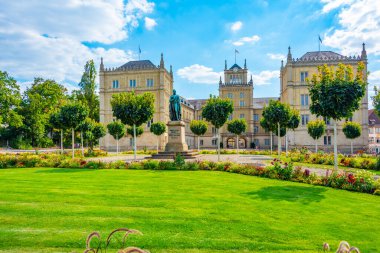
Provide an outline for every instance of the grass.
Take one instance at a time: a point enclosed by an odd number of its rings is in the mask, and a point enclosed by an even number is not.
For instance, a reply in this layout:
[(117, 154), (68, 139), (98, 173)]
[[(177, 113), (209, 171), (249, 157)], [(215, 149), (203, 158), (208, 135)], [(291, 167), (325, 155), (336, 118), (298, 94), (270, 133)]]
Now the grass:
[(133, 228), (142, 231), (144, 236), (132, 236), (127, 240), (128, 244), (161, 253), (166, 252), (202, 253), (211, 252), (319, 252), (324, 241), (335, 247), (342, 240), (346, 240), (351, 244), (360, 248), (362, 252), (376, 252), (380, 247), (378, 236), (380, 232), (380, 197), (376, 196), (302, 184), (220, 172), (200, 171), (145, 171), (111, 170), (55, 169), (38, 169), (5, 169), (0, 171), (0, 252), (83, 252), (86, 236), (93, 231), (99, 231), (104, 239), (113, 229), (123, 227)]

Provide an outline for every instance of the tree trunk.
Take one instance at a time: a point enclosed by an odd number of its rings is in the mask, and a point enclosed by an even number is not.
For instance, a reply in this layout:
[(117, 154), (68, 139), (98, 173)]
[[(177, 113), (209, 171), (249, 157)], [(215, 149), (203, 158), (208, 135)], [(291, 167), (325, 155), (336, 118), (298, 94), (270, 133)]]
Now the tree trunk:
[(116, 140), (117, 144), (116, 142), (117, 146), (117, 150), (116, 148), (117, 153), (117, 157), (119, 153), (119, 139), (117, 134), (116, 136)]
[(197, 138), (197, 142), (199, 143), (197, 143), (198, 149), (198, 154), (200, 151), (200, 137), (198, 134)]
[(272, 131), (270, 131), (270, 152), (271, 156), (272, 154), (273, 146), (272, 148), (273, 142), (272, 144), (273, 140)]
[(217, 128), (217, 142), (218, 148), (217, 146), (218, 150), (218, 163), (220, 160), (220, 135), (219, 128)]
[(334, 121), (334, 169), (336, 172), (338, 163), (337, 155), (337, 151), (338, 153), (337, 148), (337, 124), (335, 118)]
[(317, 139), (315, 141), (315, 153), (319, 152), (318, 151), (318, 148)]
[(353, 153), (353, 142), (351, 140), (351, 156)]
[(75, 146), (74, 140), (75, 142), (74, 135), (74, 128), (72, 128), (72, 158), (76, 157), (75, 156), (74, 151), (74, 144)]
[(81, 147), (82, 157), (84, 157), (84, 153), (83, 138), (83, 132), (82, 131), (80, 132), (81, 138)]
[(134, 143), (133, 143), (134, 145), (134, 160), (136, 160), (137, 147), (136, 142), (136, 126), (134, 123), (133, 128), (134, 139), (133, 137)]
[(278, 123), (278, 159), (282, 158), (281, 157), (281, 144), (280, 129), (280, 123)]
[(239, 153), (239, 144), (238, 135), (236, 135), (236, 149), (238, 155)]
[(157, 136), (157, 155), (159, 151), (159, 136)]
[(285, 139), (285, 143), (286, 153), (286, 158), (288, 154), (288, 136), (286, 131)]
[(63, 129), (61, 129), (61, 153), (63, 156)]

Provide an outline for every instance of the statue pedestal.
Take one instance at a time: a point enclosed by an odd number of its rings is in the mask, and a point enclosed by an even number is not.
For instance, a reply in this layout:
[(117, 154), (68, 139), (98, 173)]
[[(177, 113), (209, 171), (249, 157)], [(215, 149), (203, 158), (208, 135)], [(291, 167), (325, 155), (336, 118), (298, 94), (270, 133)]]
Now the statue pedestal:
[(168, 142), (165, 147), (165, 152), (181, 152), (188, 151), (188, 147), (186, 143), (185, 136), (185, 123), (182, 121), (170, 121), (167, 123), (168, 129)]

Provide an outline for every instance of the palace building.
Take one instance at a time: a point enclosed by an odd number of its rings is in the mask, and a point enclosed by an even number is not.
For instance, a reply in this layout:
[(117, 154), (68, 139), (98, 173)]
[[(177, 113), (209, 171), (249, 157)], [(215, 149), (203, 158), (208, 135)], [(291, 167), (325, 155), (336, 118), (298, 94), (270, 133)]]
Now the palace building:
[[(289, 46), (286, 64), (281, 63), (280, 74), (280, 93), (278, 97), (255, 98), (253, 77), (248, 75), (247, 61), (242, 67), (235, 62), (230, 68), (225, 60), (224, 69), (224, 78), (220, 77), (219, 84), (219, 96), (233, 100), (234, 111), (229, 119), (244, 118), (248, 124), (248, 130), (240, 136), (238, 142), (239, 148), (254, 148), (269, 149), (272, 137), (273, 146), (277, 146), (277, 139), (270, 133), (265, 131), (259, 124), (263, 109), (271, 100), (279, 100), (288, 104), (293, 108), (300, 111), (301, 119), (300, 126), (294, 131), (289, 131), (287, 140), (290, 148), (304, 146), (312, 149), (316, 143), (308, 134), (306, 124), (316, 117), (310, 113), (309, 106), (310, 101), (308, 93), (307, 78), (317, 73), (317, 67), (324, 64), (334, 67), (341, 63), (352, 65), (355, 69), (360, 61), (365, 62), (365, 73), (367, 70), (367, 57), (364, 43), (361, 55), (348, 57), (329, 51), (308, 52), (299, 58), (293, 59)], [(121, 92), (129, 92), (133, 90), (137, 93), (152, 92), (155, 96), (155, 113), (153, 119), (144, 125), (144, 132), (137, 142), (138, 148), (145, 148), (152, 149), (156, 147), (157, 137), (150, 133), (149, 128), (152, 122), (161, 121), (165, 123), (169, 121), (169, 98), (173, 90), (173, 75), (172, 66), (167, 70), (161, 53), (160, 64), (156, 66), (150, 60), (131, 61), (117, 68), (105, 68), (102, 59), (99, 72), (100, 82), (100, 123), (107, 124), (114, 120), (110, 102), (113, 94)], [(196, 148), (196, 137), (191, 132), (189, 126), (191, 119), (202, 119), (202, 107), (208, 99), (196, 99), (188, 100), (181, 96), (182, 112), (182, 119), (186, 124), (186, 141), (190, 149)], [(354, 149), (368, 149), (368, 96), (366, 95), (362, 100), (360, 108), (349, 120), (359, 122), (362, 127), (362, 136), (354, 140)], [(201, 148), (217, 148), (217, 131), (210, 123), (207, 133), (199, 139)], [(332, 150), (333, 141), (332, 120), (325, 119), (327, 126), (326, 134), (318, 141), (319, 147), (324, 150)], [(226, 148), (236, 148), (236, 137), (229, 133), (226, 126), (220, 128), (221, 136), (221, 147)], [(345, 151), (350, 150), (350, 140), (346, 139), (341, 129), (344, 121), (340, 121), (338, 125), (338, 150)], [(116, 141), (108, 133), (100, 142), (101, 148), (112, 150), (116, 150)], [(132, 136), (126, 136), (118, 142), (121, 150), (130, 150), (133, 146)], [(165, 134), (159, 137), (159, 147), (163, 149), (169, 137)], [(285, 145), (285, 138), (283, 138), (281, 145)]]

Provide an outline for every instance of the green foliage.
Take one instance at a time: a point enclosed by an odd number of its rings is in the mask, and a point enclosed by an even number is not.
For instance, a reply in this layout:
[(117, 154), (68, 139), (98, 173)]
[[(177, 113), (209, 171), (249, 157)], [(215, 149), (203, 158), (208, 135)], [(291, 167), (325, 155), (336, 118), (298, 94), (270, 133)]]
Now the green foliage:
[(113, 115), (123, 123), (130, 126), (136, 125), (137, 127), (148, 121), (152, 119), (154, 112), (154, 95), (148, 92), (141, 94), (135, 94), (133, 90), (132, 92), (114, 94), (111, 100), (111, 104), (113, 112)]
[(82, 77), (79, 85), (81, 89), (77, 95), (77, 99), (83, 103), (87, 108), (89, 112), (89, 118), (96, 120), (94, 121), (99, 121), (99, 99), (96, 93), (96, 87), (97, 89), (96, 80), (97, 73), (93, 59), (86, 62), (86, 63)]
[(190, 129), (192, 132), (193, 133), (198, 136), (204, 135), (207, 131), (208, 125), (206, 121), (202, 120), (192, 120), (190, 123)]
[(292, 111), (291, 109), (291, 115), (287, 125), (287, 128), (290, 129), (294, 130), (294, 129), (298, 128), (298, 127), (300, 123), (301, 117), (300, 119), (300, 114), (298, 110), (293, 109)]
[(123, 138), (126, 132), (126, 126), (119, 120), (115, 121), (114, 121), (108, 124), (107, 127), (109, 134), (113, 136), (116, 140)]
[(22, 118), (14, 109), (21, 104), (21, 100), (20, 89), (15, 79), (9, 76), (7, 72), (0, 71), (0, 124), (7, 124), (11, 126), (18, 127), (22, 126)]
[[(286, 127), (282, 126), (280, 126), (280, 137), (282, 137), (286, 135)], [(275, 136), (278, 136), (278, 127), (276, 126), (274, 126), (273, 133)]]
[(94, 146), (98, 140), (106, 135), (106, 130), (104, 126), (100, 123), (90, 118), (87, 118), (79, 125), (78, 130), (82, 131), (84, 139), (88, 141), (90, 150), (91, 152), (94, 148)]
[[(137, 127), (136, 128), (136, 137), (138, 137), (142, 135), (144, 131), (143, 127), (141, 126)], [(134, 127), (130, 126), (125, 130), (127, 130), (127, 134), (133, 137), (134, 133), (133, 135), (133, 128)]]
[(61, 115), (61, 111), (58, 111), (51, 114), (49, 119), (49, 123), (53, 128), (58, 129), (64, 129), (65, 127), (65, 123), (62, 119)]
[(343, 125), (343, 129), (342, 130), (346, 137), (346, 138), (350, 139), (354, 139), (360, 136), (361, 134), (361, 127), (359, 123), (355, 122), (347, 122)]
[(61, 120), (66, 123), (65, 124), (65, 128), (69, 129), (73, 128), (75, 129), (79, 127), (85, 120), (88, 115), (88, 113), (86, 107), (81, 104), (77, 103), (71, 103), (61, 107)]
[(335, 120), (340, 120), (343, 118), (348, 118), (352, 116), (353, 112), (359, 109), (360, 101), (365, 94), (366, 88), (366, 83), (364, 79), (364, 65), (361, 61), (358, 65), (356, 77), (353, 74), (353, 69), (351, 65), (339, 64), (335, 72), (333, 71), (332, 67), (325, 65), (318, 67), (318, 75), (314, 75), (309, 83), (309, 92), (311, 100), (310, 111), (316, 115), (331, 118)]
[(210, 97), (206, 104), (202, 109), (202, 117), (208, 121), (218, 129), (223, 126), (226, 122), (229, 116), (233, 111), (233, 104), (231, 100), (229, 99), (223, 99), (219, 97)]
[(264, 129), (272, 129), (272, 130), (276, 129), (278, 124), (280, 124), (280, 126), (287, 126), (292, 115), (292, 112), (288, 104), (282, 103), (280, 101), (276, 100), (270, 100), (268, 106), (265, 106), (262, 115), (264, 119), (262, 124), (267, 127)]
[(269, 124), (266, 118), (262, 117), (261, 116), (260, 122), (260, 126), (267, 131), (271, 131), (272, 132), (274, 131), (276, 126), (272, 125), (274, 124)]
[(163, 134), (164, 132), (165, 134), (166, 129), (166, 125), (162, 122), (154, 122), (156, 123), (152, 123), (150, 129), (150, 133), (151, 131), (154, 135), (159, 136)]
[(174, 163), (178, 170), (179, 169), (183, 169), (184, 165), (185, 165), (185, 161), (181, 154), (177, 153), (179, 154), (176, 154), (174, 161)]
[(325, 132), (326, 126), (324, 121), (322, 120), (315, 120), (313, 121), (309, 121), (307, 125), (307, 129), (310, 136), (315, 140), (319, 139)]
[(229, 121), (227, 124), (227, 130), (231, 133), (236, 135), (240, 135), (246, 131), (247, 127), (247, 123), (245, 119), (236, 119)]

